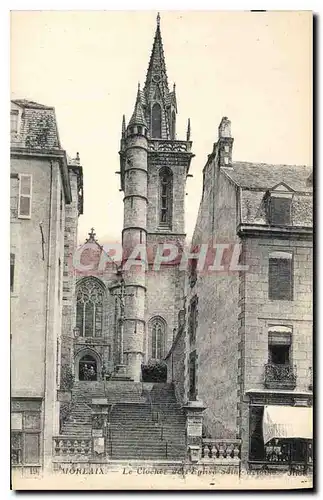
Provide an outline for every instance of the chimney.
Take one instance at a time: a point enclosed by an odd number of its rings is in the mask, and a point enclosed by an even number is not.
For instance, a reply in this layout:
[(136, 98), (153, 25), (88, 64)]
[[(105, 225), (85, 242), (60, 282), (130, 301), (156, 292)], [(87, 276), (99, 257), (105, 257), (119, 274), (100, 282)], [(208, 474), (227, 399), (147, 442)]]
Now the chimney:
[(232, 148), (234, 139), (231, 136), (231, 122), (227, 117), (223, 117), (218, 128), (218, 140), (217, 144), (218, 158), (218, 165), (221, 167), (232, 167)]

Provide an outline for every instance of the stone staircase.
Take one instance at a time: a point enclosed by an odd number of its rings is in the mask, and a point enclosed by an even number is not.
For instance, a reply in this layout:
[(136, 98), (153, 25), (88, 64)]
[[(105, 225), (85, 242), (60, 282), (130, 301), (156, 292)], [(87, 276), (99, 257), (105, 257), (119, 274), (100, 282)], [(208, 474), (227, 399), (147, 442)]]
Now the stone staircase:
[(113, 460), (133, 459), (138, 460), (183, 460), (186, 454), (185, 433), (186, 420), (183, 411), (177, 403), (172, 385), (161, 383), (137, 383), (126, 381), (104, 381), (99, 382), (79, 382), (75, 383), (72, 394), (72, 410), (68, 420), (62, 426), (61, 435), (83, 439), (91, 437), (91, 408), (92, 400), (98, 399), (112, 405), (109, 419), (108, 452), (109, 458)]
[(112, 410), (110, 418), (110, 456), (115, 459), (158, 460), (184, 460), (186, 450), (185, 441), (185, 417), (178, 405), (173, 403), (167, 404), (120, 404), (115, 406)]
[(68, 436), (83, 438), (87, 438), (91, 437), (92, 424), (91, 417), (91, 407), (87, 404), (83, 402), (73, 402), (72, 406), (72, 410), (70, 415), (68, 419), (64, 422), (61, 431), (61, 435)]

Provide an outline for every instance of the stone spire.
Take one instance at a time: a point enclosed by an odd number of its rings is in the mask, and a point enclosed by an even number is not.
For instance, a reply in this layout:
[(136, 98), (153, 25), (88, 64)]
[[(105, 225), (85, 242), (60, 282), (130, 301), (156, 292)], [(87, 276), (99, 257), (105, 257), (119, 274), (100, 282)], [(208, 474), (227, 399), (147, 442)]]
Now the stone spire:
[(145, 118), (141, 100), (141, 97), (140, 84), (138, 84), (138, 88), (136, 100), (133, 114), (128, 125), (128, 127), (134, 125), (142, 125), (146, 127), (147, 127), (146, 119)]
[(154, 98), (156, 92), (160, 91), (164, 100), (166, 98), (169, 92), (166, 69), (162, 40), (160, 26), (160, 16), (158, 12), (157, 19), (157, 25), (150, 59), (144, 89), (147, 102), (151, 102)]

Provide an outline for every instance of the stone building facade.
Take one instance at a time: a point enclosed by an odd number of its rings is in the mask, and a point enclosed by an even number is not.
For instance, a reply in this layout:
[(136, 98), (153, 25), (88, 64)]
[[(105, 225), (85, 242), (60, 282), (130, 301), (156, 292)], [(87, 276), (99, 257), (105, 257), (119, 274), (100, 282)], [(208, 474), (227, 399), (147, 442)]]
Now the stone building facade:
[(204, 414), (204, 433), (206, 437), (222, 439), (241, 439), (241, 459), (244, 467), (270, 467), (270, 462), (287, 467), (288, 457), (311, 466), (311, 441), (291, 430), (285, 431), (301, 439), (273, 442), (264, 439), (267, 412), (279, 424), (279, 409), (283, 408), (287, 419), (294, 421), (306, 417), (305, 430), (311, 425), (312, 384), (312, 168), (304, 166), (254, 164), (232, 161), (231, 123), (227, 118), (223, 118), (219, 127), (219, 136), (203, 170), (203, 192), (192, 245), (199, 256), (203, 243), (208, 247), (207, 259), (200, 270), (197, 258), (191, 260), (185, 304), (185, 321), (167, 359), (169, 368), (176, 362), (184, 364), (185, 368), (180, 373), (173, 369), (170, 378), (178, 387), (183, 387), (184, 400), (202, 400), (206, 407)]
[[(24, 100), (13, 100), (11, 104), (11, 198), (10, 202), (11, 248), (10, 252), (11, 322), (11, 397), (12, 463), (13, 469), (24, 474), (37, 474), (42, 466), (49, 466), (52, 453), (52, 435), (58, 432), (59, 420), (59, 405), (55, 394), (60, 382), (60, 360), (62, 340), (61, 334), (63, 301), (64, 245), (65, 221), (74, 202), (72, 190), (75, 175), (69, 164), (69, 160), (59, 141), (54, 108)], [(76, 176), (81, 179), (82, 175), (80, 170)]]

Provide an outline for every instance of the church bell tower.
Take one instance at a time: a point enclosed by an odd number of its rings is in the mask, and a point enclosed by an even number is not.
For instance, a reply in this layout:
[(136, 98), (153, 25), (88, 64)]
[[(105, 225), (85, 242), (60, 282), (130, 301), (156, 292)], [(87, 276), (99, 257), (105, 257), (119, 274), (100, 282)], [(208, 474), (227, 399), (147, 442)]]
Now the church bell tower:
[[(179, 248), (183, 248), (185, 238), (184, 215), (185, 186), (192, 157), (190, 135), (190, 122), (188, 121), (186, 140), (178, 140), (176, 133), (177, 101), (175, 83), (171, 92), (169, 89), (160, 26), (160, 17), (158, 13), (156, 30), (144, 88), (138, 87), (133, 113), (127, 126), (123, 116), (120, 154), (120, 167), (121, 189), (124, 193), (124, 222), (122, 234), (122, 241), (125, 259), (129, 257), (138, 244), (146, 247), (148, 256), (147, 267), (148, 271), (153, 267), (149, 259), (153, 253), (152, 249), (161, 243), (175, 243)], [(129, 260), (124, 273), (124, 279), (126, 290), (123, 336), (124, 356), (127, 366), (127, 374), (136, 381), (140, 380), (142, 363), (150, 359), (156, 359), (157, 355), (150, 337), (149, 325), (155, 316), (163, 319), (165, 326), (165, 333), (157, 356), (165, 355), (172, 342), (173, 331), (176, 324), (176, 310), (178, 298), (175, 285), (168, 292), (169, 304), (162, 305), (162, 301), (153, 299), (156, 288), (163, 280), (166, 288), (168, 281), (177, 282), (179, 269), (173, 266), (167, 271), (155, 276), (154, 273), (146, 273), (134, 265), (131, 269)]]

